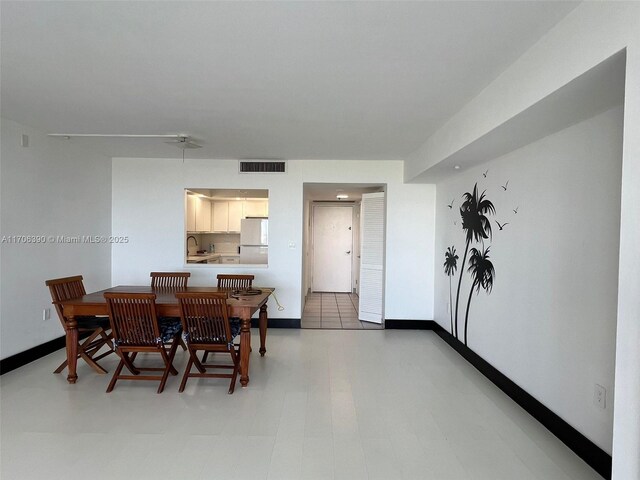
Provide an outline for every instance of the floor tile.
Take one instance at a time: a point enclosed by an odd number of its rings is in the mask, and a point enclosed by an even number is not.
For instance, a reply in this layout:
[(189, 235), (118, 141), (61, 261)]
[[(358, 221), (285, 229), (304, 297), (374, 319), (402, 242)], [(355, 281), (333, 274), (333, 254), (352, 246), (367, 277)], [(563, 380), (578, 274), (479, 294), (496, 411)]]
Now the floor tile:
[[(158, 395), (152, 382), (121, 382), (111, 394), (104, 393), (111, 375), (97, 375), (89, 368), (80, 364), (78, 383), (69, 386), (64, 376), (51, 373), (64, 357), (63, 349), (0, 377), (0, 437), (2, 458), (0, 478), (85, 480), (90, 469), (92, 479), (172, 479), (299, 479), (542, 480), (593, 480), (601, 478), (554, 436), (481, 375), (433, 332), (392, 330), (360, 331), (317, 329), (271, 329), (268, 335), (266, 357), (251, 356), (249, 385), (228, 396), (226, 379), (191, 379), (182, 395), (177, 391), (180, 377), (171, 377), (164, 394)], [(187, 355), (179, 349), (175, 364), (181, 374), (186, 364)], [(118, 360), (114, 356), (103, 359), (104, 367), (113, 372)], [(109, 461), (96, 466), (96, 450)]]

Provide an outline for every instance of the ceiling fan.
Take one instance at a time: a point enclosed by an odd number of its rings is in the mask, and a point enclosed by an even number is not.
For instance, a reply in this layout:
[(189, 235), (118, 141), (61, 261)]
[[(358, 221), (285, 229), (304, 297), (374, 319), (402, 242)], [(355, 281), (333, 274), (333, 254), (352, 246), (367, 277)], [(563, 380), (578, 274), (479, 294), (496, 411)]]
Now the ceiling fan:
[(47, 136), (68, 139), (75, 137), (104, 138), (163, 138), (170, 140), (163, 143), (175, 146), (182, 149), (195, 149), (203, 147), (195, 142), (190, 135), (181, 133), (179, 134), (66, 134), (52, 133)]

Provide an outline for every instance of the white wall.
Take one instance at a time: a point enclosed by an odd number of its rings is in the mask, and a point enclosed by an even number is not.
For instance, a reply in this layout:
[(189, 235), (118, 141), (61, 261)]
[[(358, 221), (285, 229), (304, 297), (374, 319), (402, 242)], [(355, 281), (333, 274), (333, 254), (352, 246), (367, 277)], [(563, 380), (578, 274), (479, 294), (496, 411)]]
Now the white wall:
[[(150, 270), (188, 270), (192, 272), (191, 284), (198, 285), (215, 284), (216, 273), (250, 271), (256, 275), (256, 284), (276, 287), (276, 293), (285, 310), (280, 312), (270, 303), (269, 313), (272, 318), (300, 318), (302, 306), (303, 183), (350, 183), (387, 184), (387, 226), (386, 319), (433, 319), (433, 259), (435, 186), (429, 185), (403, 185), (402, 161), (289, 161), (287, 174), (239, 175), (236, 160), (198, 160), (117, 158), (113, 160), (113, 235), (128, 235), (131, 243), (112, 247), (112, 278), (114, 284), (147, 283)], [(269, 188), (270, 247), (268, 268), (247, 267), (224, 268), (213, 266), (184, 266), (184, 222), (183, 191), (184, 187), (199, 188)], [(413, 290), (406, 289), (408, 279), (422, 286), (425, 296), (417, 299)], [(293, 241), (295, 248), (288, 247)]]
[[(604, 450), (611, 453), (613, 422), (613, 397), (620, 214), (622, 139), (622, 107), (618, 107), (502, 157), (448, 179), (437, 186), (437, 225), (436, 248), (441, 266), (447, 246), (455, 245), (459, 259), (453, 287), (454, 304), (465, 242), (459, 211), (463, 193), (471, 192), (475, 182), (497, 209), (490, 217), (493, 236), (486, 241), (496, 273), (493, 291), (488, 295), (483, 291), (472, 297), (469, 316), (468, 346)], [(449, 300), (449, 282), (442, 267), (436, 270), (435, 316), (438, 323), (450, 331)], [(471, 283), (467, 258), (460, 296), (458, 319), (461, 339)], [(608, 389), (607, 409), (603, 410), (593, 405), (594, 387), (596, 383)], [(508, 224), (500, 231), (495, 221)], [(453, 210), (446, 206), (454, 198)], [(508, 181), (507, 191), (500, 187)]]
[(620, 246), (617, 316), (616, 370), (613, 463), (613, 480), (640, 479), (640, 416), (637, 409), (640, 404), (640, 329), (640, 274), (640, 224), (638, 220), (640, 208), (640, 105), (640, 2), (583, 2), (519, 59), (454, 116), (417, 151), (406, 164), (406, 179), (414, 178), (431, 165), (438, 163), (476, 140), (619, 51), (626, 50), (626, 74), (625, 89)]
[[(2, 118), (1, 133), (1, 195), (0, 236), (28, 235), (43, 236), (109, 235), (111, 231), (111, 160), (80, 149), (68, 142), (49, 138), (43, 133)], [(48, 240), (43, 244), (7, 243), (6, 238), (0, 247), (1, 265), (1, 358), (5, 358), (60, 336), (64, 334), (44, 283), (47, 279), (80, 274), (84, 275), (86, 289), (90, 291), (110, 287), (110, 244), (57, 244)], [(29, 147), (21, 147), (20, 141), (22, 133), (29, 135)], [(50, 308), (51, 319), (42, 321), (44, 308)]]

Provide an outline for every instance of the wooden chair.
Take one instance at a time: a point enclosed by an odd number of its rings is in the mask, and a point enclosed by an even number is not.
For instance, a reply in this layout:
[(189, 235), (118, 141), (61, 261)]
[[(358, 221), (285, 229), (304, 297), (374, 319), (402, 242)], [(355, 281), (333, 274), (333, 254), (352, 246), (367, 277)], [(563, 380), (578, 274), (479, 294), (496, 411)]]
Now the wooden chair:
[(254, 279), (254, 275), (218, 274), (217, 277), (218, 285), (217, 283), (218, 288), (222, 288), (232, 290), (247, 289), (252, 287), (252, 283)]
[[(114, 352), (109, 326), (109, 320), (105, 317), (83, 316), (76, 318), (78, 325), (78, 331), (80, 336), (88, 335), (84, 341), (78, 343), (78, 358), (81, 358), (99, 374), (104, 374), (108, 372), (96, 362)], [(47, 280), (45, 284), (49, 288), (52, 300), (63, 328), (66, 333), (67, 327), (60, 302), (71, 299), (80, 297), (86, 294), (82, 275)], [(66, 359), (53, 373), (60, 374), (69, 364)], [(97, 352), (106, 346), (109, 350), (97, 356)]]
[(155, 289), (157, 288), (172, 289), (186, 288), (187, 286), (188, 280), (191, 274), (188, 272), (150, 272), (151, 282), (151, 287)]
[[(183, 289), (187, 287), (188, 280), (191, 274), (190, 272), (150, 272), (151, 282), (151, 287), (154, 289), (171, 290), (176, 290)], [(180, 323), (180, 317), (160, 317), (159, 320), (161, 327), (169, 323)], [(180, 337), (179, 342), (182, 347), (186, 352), (186, 346)]]
[[(176, 338), (181, 332), (180, 324), (160, 326), (156, 313), (155, 294), (151, 293), (104, 293), (107, 304), (116, 351), (121, 358), (106, 392), (111, 392), (118, 380), (143, 380), (160, 381), (157, 393), (162, 393), (169, 374), (177, 375), (177, 371), (172, 364), (178, 344)], [(160, 353), (165, 367), (141, 367), (134, 365), (136, 355), (142, 352)], [(139, 375), (143, 371), (161, 371), (163, 375)], [(132, 375), (121, 375), (121, 371), (125, 365)], [(166, 346), (171, 341), (169, 350)]]
[[(188, 378), (194, 377), (205, 378), (231, 378), (228, 394), (233, 394), (239, 369), (240, 355), (233, 343), (234, 337), (240, 333), (240, 323), (231, 324), (228, 317), (227, 294), (223, 292), (218, 293), (178, 292), (176, 296), (180, 304), (182, 326), (190, 357), (178, 391), (183, 392)], [(232, 365), (210, 364), (205, 363), (205, 356), (210, 353), (227, 353), (231, 355)], [(207, 373), (206, 369), (231, 369), (232, 373)], [(197, 351), (204, 351), (203, 360), (198, 360)], [(196, 366), (197, 372), (191, 373), (192, 365)]]

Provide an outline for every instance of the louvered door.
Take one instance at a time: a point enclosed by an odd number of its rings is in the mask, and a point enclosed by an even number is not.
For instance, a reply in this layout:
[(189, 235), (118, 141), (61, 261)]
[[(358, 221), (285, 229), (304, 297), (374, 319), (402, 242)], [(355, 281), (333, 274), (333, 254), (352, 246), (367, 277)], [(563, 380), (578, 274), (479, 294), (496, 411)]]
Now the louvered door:
[(363, 194), (361, 206), (361, 230), (360, 234), (361, 242), (360, 277), (359, 320), (382, 324), (383, 312), (384, 254), (385, 195), (382, 191), (381, 193)]

